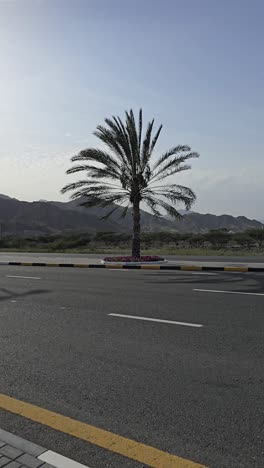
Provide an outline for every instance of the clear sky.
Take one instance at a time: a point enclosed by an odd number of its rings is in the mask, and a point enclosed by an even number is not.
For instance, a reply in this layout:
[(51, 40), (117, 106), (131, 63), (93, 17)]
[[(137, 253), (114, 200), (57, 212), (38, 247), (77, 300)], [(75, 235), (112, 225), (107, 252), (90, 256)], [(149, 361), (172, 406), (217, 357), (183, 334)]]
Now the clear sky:
[(63, 199), (59, 192), (61, 187), (71, 179), (65, 173), (71, 156), (82, 149), (97, 144), (92, 132), (105, 117), (114, 114), (122, 115), (123, 111), (132, 107), (135, 111), (142, 105), (145, 119), (156, 118), (156, 122), (165, 125), (157, 148), (161, 151), (177, 144), (188, 144), (202, 156), (193, 163), (193, 168), (177, 180), (196, 189), (198, 200), (194, 210), (201, 212), (224, 213), (263, 218), (264, 178), (263, 132), (264, 114), (264, 64), (263, 57), (264, 35), (264, 2), (260, 0), (10, 0), (0, 0), (0, 193), (26, 200), (47, 199)]

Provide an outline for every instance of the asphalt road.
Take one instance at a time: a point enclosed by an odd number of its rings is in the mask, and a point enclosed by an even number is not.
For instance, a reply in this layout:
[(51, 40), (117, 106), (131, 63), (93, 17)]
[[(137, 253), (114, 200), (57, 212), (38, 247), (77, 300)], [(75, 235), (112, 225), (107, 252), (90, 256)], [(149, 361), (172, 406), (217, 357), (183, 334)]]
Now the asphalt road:
[[(264, 401), (264, 276), (259, 274), (160, 272), (150, 271), (57, 269), (1, 266), (0, 271), (0, 392), (88, 423), (214, 468), (264, 468)], [(144, 466), (138, 463), (2, 410), (0, 414), (0, 427), (94, 468), (109, 467), (115, 468)], [(197, 327), (131, 319), (108, 315), (111, 313), (204, 325)], [(237, 292), (230, 295), (222, 291)]]

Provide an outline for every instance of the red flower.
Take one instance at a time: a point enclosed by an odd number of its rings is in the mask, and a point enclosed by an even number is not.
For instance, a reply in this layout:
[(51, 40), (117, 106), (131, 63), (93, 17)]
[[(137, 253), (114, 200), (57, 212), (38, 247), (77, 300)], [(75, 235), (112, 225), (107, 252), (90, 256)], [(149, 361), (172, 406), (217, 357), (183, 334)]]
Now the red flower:
[(140, 262), (150, 262), (163, 261), (165, 260), (161, 257), (157, 256), (142, 256), (139, 258), (128, 256), (123, 257), (119, 256), (121, 257), (105, 257), (104, 260), (106, 262), (121, 262), (125, 263)]

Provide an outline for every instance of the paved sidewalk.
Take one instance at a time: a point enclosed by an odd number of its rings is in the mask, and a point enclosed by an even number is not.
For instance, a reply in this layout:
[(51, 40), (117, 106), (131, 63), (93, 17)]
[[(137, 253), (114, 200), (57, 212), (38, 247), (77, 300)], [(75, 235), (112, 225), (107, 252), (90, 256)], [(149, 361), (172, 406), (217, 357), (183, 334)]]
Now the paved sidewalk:
[(0, 468), (88, 468), (81, 464), (60, 455), (43, 447), (37, 445), (1, 429), (0, 427)]

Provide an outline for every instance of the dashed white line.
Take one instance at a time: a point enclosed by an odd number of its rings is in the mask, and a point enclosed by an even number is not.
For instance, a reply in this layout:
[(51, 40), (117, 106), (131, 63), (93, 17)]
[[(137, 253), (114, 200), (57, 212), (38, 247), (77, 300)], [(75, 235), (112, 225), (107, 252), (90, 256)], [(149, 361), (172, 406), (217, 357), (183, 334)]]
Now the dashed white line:
[(157, 275), (159, 275), (161, 273), (167, 273), (165, 274), (171, 273), (179, 275), (200, 275), (213, 276), (218, 275), (218, 273), (206, 272), (197, 271), (179, 270), (153, 270), (153, 272)]
[(39, 280), (42, 278), (38, 277), (23, 276), (7, 275), (5, 276), (8, 278), (12, 278), (27, 279), (34, 279)]
[(193, 291), (201, 292), (218, 293), (229, 294), (246, 295), (260, 296), (264, 296), (264, 293), (257, 293), (243, 292), (235, 291), (221, 290), (217, 290), (199, 289), (193, 289)]
[[(193, 275), (200, 275), (213, 276), (218, 275), (218, 273), (210, 272), (193, 271), (183, 270), (161, 270), (163, 269), (157, 270), (150, 270), (152, 269), (148, 270), (154, 273), (153, 274), (159, 275), (161, 273), (166, 273), (164, 274), (172, 273), (180, 275), (184, 275), (188, 274)], [(142, 271), (142, 270), (126, 268), (109, 268), (106, 270), (111, 271), (121, 272), (119, 271), (125, 272), (137, 271), (135, 272)]]
[(109, 316), (113, 316), (123, 318), (127, 318), (131, 319), (147, 321), (163, 323), (169, 324), (180, 325), (184, 326), (200, 328), (204, 325), (191, 323), (185, 322), (175, 321), (160, 319), (145, 317), (138, 316), (126, 315), (114, 313), (110, 313)]
[(90, 468), (86, 466), (70, 459), (50, 450), (48, 450), (40, 455), (39, 457), (38, 455), (38, 459), (47, 463), (57, 468)]
[(200, 275), (213, 276), (217, 275), (217, 273), (207, 272), (193, 272), (183, 271), (180, 273), (189, 273), (193, 275)]

